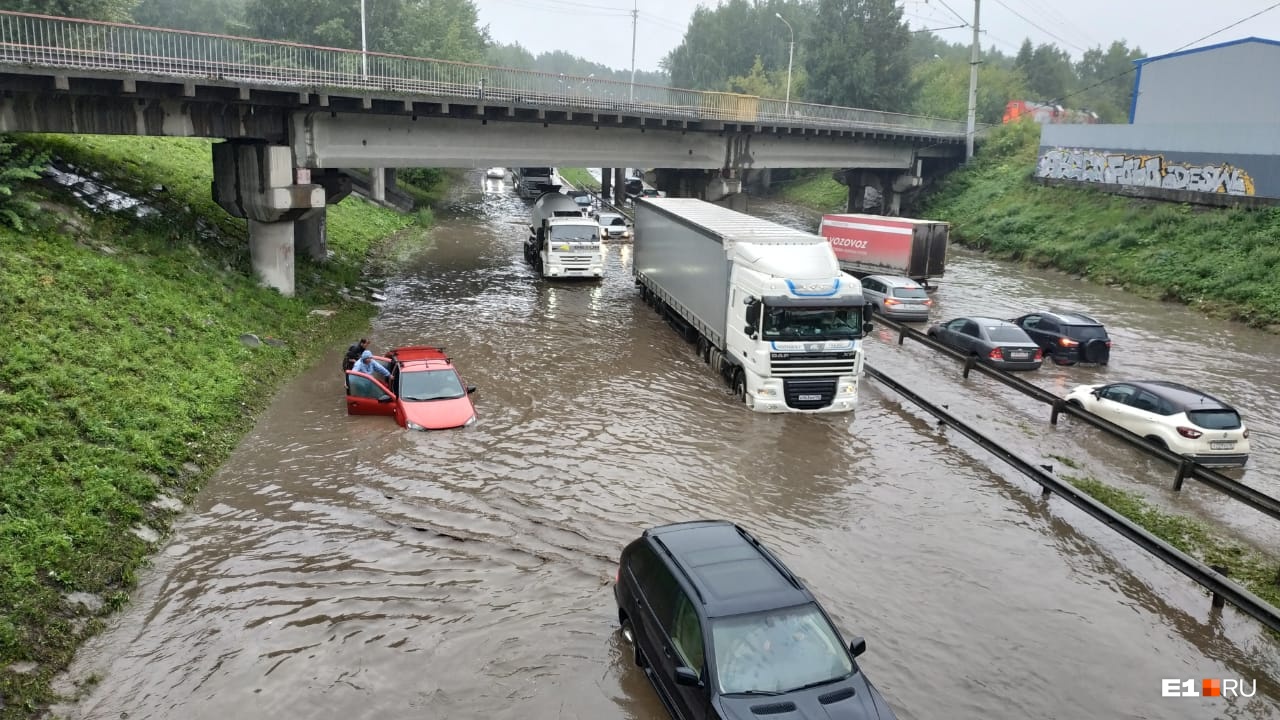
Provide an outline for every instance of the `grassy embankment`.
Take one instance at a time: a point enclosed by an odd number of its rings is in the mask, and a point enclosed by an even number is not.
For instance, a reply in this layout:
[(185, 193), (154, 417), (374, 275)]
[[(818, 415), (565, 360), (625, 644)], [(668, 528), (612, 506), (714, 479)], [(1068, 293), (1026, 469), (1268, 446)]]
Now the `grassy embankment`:
[[(1042, 187), (1029, 179), (1036, 162), (1040, 128), (1029, 123), (999, 129), (981, 149), (971, 167), (954, 172), (916, 215), (952, 222), (955, 242), (989, 251), (996, 256), (1074, 272), (1104, 283), (1122, 283), (1127, 289), (1146, 296), (1178, 300), (1259, 326), (1280, 323), (1280, 244), (1271, 239), (1280, 235), (1280, 210), (1203, 209), (1117, 197), (1094, 191)], [(1156, 509), (1140, 497), (1094, 479), (1066, 476), (1071, 483), (1162, 539), (1209, 564), (1225, 566), (1235, 581), (1280, 608), (1279, 560), (1239, 545), (1200, 520)], [(824, 172), (786, 185), (778, 192), (784, 199), (827, 212), (843, 211), (847, 190)]]
[(600, 190), (600, 184), (585, 168), (559, 168), (558, 172), (561, 178), (571, 184), (577, 189), (596, 190)]
[[(1141, 296), (1181, 302), (1215, 315), (1262, 327), (1280, 326), (1280, 214), (1280, 208), (1257, 210), (1207, 208), (1132, 199), (1091, 190), (1042, 187), (1030, 180), (1037, 158), (1039, 127), (1031, 122), (999, 127), (980, 149), (971, 166), (952, 173), (914, 214), (951, 222), (953, 242), (984, 250), (1003, 259), (1019, 260), (1078, 274), (1098, 283), (1119, 285)], [(843, 208), (844, 189), (824, 175), (784, 187), (781, 196), (828, 212)]]
[[(141, 222), (129, 213), (95, 214), (82, 210), (64, 193), (35, 187), (47, 210), (24, 232), (0, 228), (0, 311), (11, 346), (0, 364), (0, 646), (0, 718), (30, 717), (51, 699), (50, 679), (70, 661), (79, 643), (99, 627), (101, 615), (124, 604), (137, 573), (176, 512), (170, 499), (189, 500), (245, 433), (281, 383), (322, 352), (363, 333), (374, 310), (367, 302), (344, 300), (341, 291), (358, 284), (369, 250), (413, 219), (350, 197), (328, 211), (328, 242), (334, 258), (322, 266), (299, 260), (297, 298), (286, 298), (257, 284), (250, 271), (244, 221), (231, 218), (211, 200), (211, 142), (179, 139), (37, 136), (21, 139), (23, 146), (43, 148), (158, 207), (162, 212)], [(242, 332), (282, 341), (251, 348), (239, 341)]]

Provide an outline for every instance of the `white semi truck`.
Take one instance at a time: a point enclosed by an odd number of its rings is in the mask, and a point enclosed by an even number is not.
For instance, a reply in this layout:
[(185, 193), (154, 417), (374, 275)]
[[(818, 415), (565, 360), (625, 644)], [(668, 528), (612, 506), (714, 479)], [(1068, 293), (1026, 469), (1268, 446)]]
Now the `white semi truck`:
[(699, 356), (724, 378), (738, 399), (759, 412), (845, 412), (855, 410), (864, 363), (863, 336), (871, 327), (859, 280), (842, 272), (829, 243), (823, 238), (696, 199), (642, 198), (635, 202), (634, 276), (643, 298), (695, 345)]
[(600, 236), (600, 226), (594, 218), (584, 216), (580, 207), (573, 199), (562, 193), (558, 189), (541, 193), (532, 208), (528, 236), (524, 245), (525, 258), (545, 277), (554, 278), (585, 277), (603, 278), (603, 255)]

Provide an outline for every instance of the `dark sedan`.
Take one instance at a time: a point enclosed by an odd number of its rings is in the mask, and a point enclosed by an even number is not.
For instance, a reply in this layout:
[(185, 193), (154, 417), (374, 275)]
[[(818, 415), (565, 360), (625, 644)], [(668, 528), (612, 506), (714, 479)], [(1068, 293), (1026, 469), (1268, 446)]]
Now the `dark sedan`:
[(981, 362), (1003, 370), (1036, 370), (1042, 365), (1043, 351), (1020, 327), (1007, 321), (988, 317), (962, 317), (934, 325), (927, 330), (927, 335), (960, 352), (977, 358)]

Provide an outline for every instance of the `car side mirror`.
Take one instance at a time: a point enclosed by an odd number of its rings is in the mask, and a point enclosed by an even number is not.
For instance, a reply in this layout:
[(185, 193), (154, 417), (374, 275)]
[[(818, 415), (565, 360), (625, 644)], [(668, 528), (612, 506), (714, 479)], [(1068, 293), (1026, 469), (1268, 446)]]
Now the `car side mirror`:
[(1099, 389), (1095, 389), (1090, 392), (1090, 394), (1096, 398), (1101, 398), (1101, 390)]
[(698, 675), (692, 668), (685, 666), (679, 666), (675, 668), (674, 677), (677, 685), (692, 687), (700, 687), (702, 683)]
[(866, 649), (866, 642), (864, 638), (860, 636), (855, 636), (850, 642), (849, 648), (851, 655), (855, 658), (865, 653)]
[(468, 385), (466, 389), (467, 394), (471, 394), (477, 391), (478, 387), (474, 385)]

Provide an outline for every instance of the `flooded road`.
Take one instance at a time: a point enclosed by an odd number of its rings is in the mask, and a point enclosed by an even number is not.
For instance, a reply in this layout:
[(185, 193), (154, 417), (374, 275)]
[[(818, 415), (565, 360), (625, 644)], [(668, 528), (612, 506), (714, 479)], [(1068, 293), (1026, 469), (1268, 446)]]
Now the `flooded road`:
[[(866, 636), (869, 650), (859, 661), (901, 718), (1280, 718), (1280, 645), (1231, 608), (1214, 614), (1197, 588), (1064, 503), (1040, 498), (1030, 483), (869, 382), (857, 416), (758, 416), (733, 403), (727, 390), (638, 296), (630, 278), (630, 246), (610, 246), (605, 279), (599, 283), (557, 284), (535, 279), (520, 254), (528, 207), (508, 193), (461, 190), (424, 249), (391, 284), (371, 334), (376, 349), (419, 343), (445, 344), (468, 382), (476, 384), (479, 422), (469, 429), (429, 434), (402, 431), (390, 418), (346, 417), (336, 368), (342, 348), (287, 386), (181, 522), (127, 609), (79, 657), (74, 674), (101, 678), (83, 701), (60, 712), (71, 718), (661, 718), (663, 707), (617, 635), (612, 586), (618, 551), (648, 525), (705, 517), (730, 517), (756, 533), (810, 584), (844, 632)], [(989, 414), (998, 434), (1035, 451), (1046, 434), (1075, 448), (1093, 447), (1075, 431), (1048, 431), (1045, 412), (975, 378), (961, 386), (958, 369), (915, 348), (876, 342), (871, 361), (898, 378), (934, 387), (957, 412)], [(1160, 698), (1162, 678), (1256, 678), (1254, 699)], [(980, 301), (984, 259), (958, 255), (941, 295), (947, 313)], [(1050, 289), (1036, 276), (995, 264), (1004, 287), (1029, 286), (1024, 304)], [(1117, 325), (1116, 372), (1130, 335)], [(1143, 485), (1140, 460), (1128, 462), (1129, 483)]]

